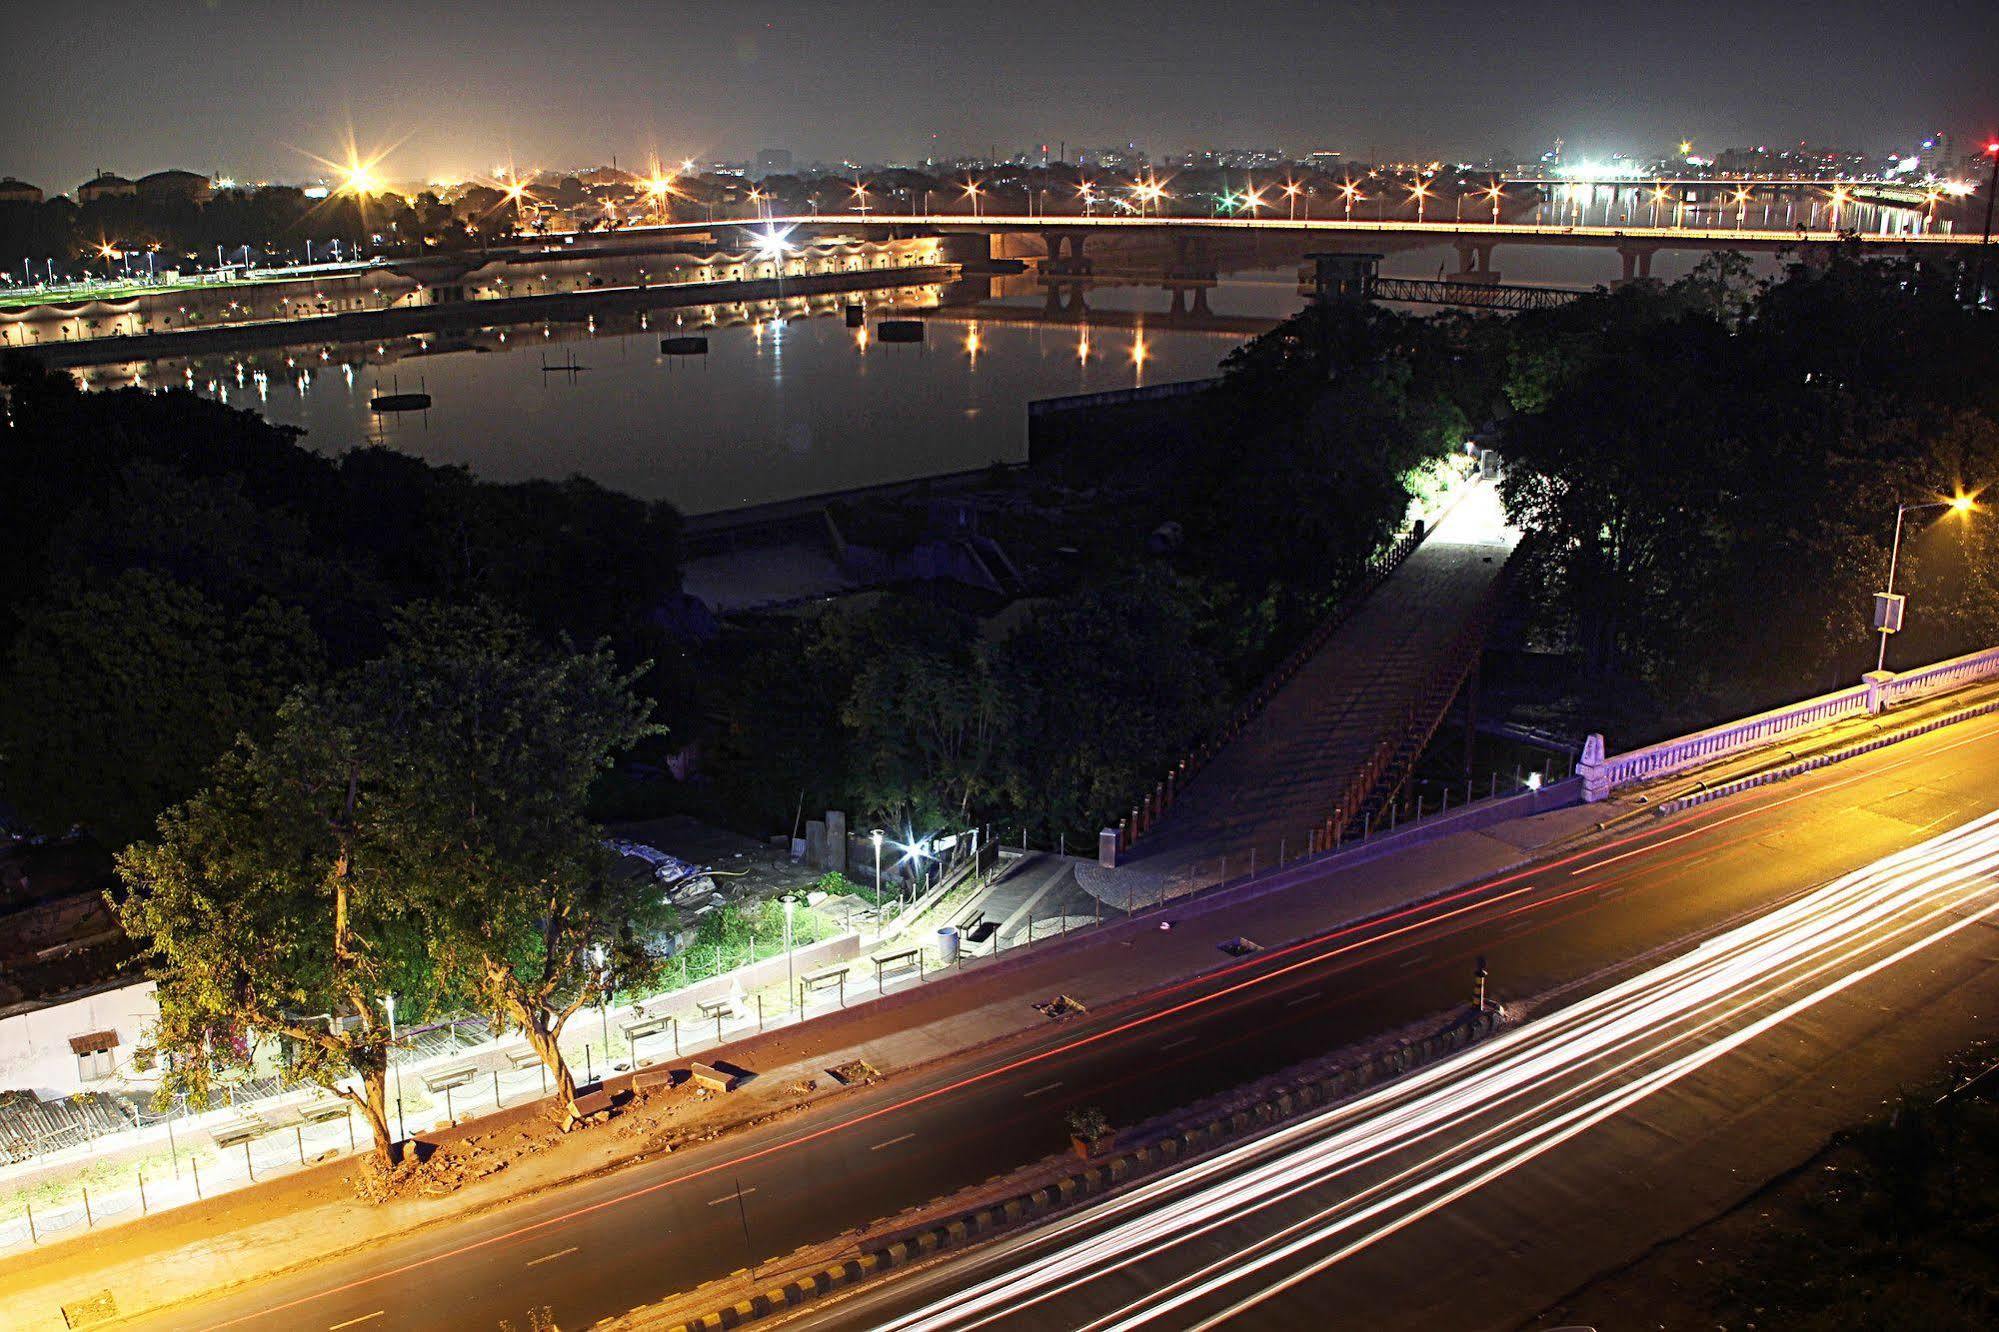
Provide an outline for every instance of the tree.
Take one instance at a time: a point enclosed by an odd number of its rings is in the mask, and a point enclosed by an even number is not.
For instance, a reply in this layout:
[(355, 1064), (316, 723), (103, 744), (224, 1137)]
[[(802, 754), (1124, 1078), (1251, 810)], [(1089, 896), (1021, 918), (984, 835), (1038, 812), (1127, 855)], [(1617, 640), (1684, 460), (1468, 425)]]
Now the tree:
[(304, 615), (262, 597), (232, 614), (193, 588), (150, 572), (131, 570), (115, 577), (92, 576), (59, 585), (48, 599), (25, 609), (25, 622), (0, 681), (0, 746), (7, 790), (27, 816), (43, 827), (88, 826), (114, 847), (145, 833), (164, 809), (196, 791), (211, 766), (240, 733), (263, 734), (290, 688), (314, 677), (320, 668), (319, 646)]
[(128, 892), (119, 909), (125, 930), (150, 948), (158, 965), (160, 1018), (153, 1039), (169, 1059), (164, 1089), (185, 1090), (206, 1105), (217, 1067), (249, 1064), (257, 1037), (277, 1035), (292, 1043), (294, 1071), (353, 1102), (362, 1112), (384, 1165), (394, 1158), (385, 1090), (391, 1037), (385, 1014), (391, 996), (413, 1015), (437, 999), (437, 975), (418, 907), (399, 868), (376, 795), (388, 774), (382, 753), (337, 692), (310, 688), (297, 693), (281, 711), (276, 735), (263, 744), (243, 741), (218, 764), (210, 787), (160, 818), (156, 841), (132, 845), (117, 858)]
[(380, 796), (406, 890), (421, 900), (432, 944), (450, 975), (523, 1031), (557, 1082), (560, 1104), (573, 1105), (575, 1080), (558, 1045), (565, 1024), (581, 1007), (605, 1001), (613, 988), (642, 985), (662, 964), (675, 913), (650, 877), (618, 874), (598, 831), (583, 815), (590, 787), (616, 755), (657, 730), (647, 723), (651, 704), (640, 701), (608, 651), (548, 650), (530, 640), (521, 621), (495, 609), (418, 603), (396, 617), (390, 650), (354, 681), (354, 706), (378, 726), (390, 776)]

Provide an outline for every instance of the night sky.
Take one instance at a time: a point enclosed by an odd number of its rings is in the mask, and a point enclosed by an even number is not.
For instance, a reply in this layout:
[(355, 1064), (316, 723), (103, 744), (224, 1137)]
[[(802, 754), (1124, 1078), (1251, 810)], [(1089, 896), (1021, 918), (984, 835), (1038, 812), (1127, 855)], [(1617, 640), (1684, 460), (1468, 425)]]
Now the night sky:
[(132, 176), (171, 165), (253, 179), (299, 180), (318, 174), (311, 155), (337, 156), (349, 125), (363, 149), (400, 144), (381, 166), (392, 178), (480, 175), (509, 160), (524, 168), (661, 158), (739, 159), (773, 146), (807, 159), (903, 160), (1135, 140), (1153, 153), (1220, 144), (1435, 156), (1536, 155), (1560, 134), (1575, 152), (1661, 154), (1683, 137), (1706, 149), (1797, 141), (1886, 151), (1938, 128), (1972, 139), (1990, 131), (1999, 108), (1999, 3), (1488, 4), (1133, 3), (1111, 0), (1053, 3), (593, 3), (248, 3), (10, 3), (0, 15), (0, 71), (9, 90), (0, 171), (67, 192), (99, 166)]

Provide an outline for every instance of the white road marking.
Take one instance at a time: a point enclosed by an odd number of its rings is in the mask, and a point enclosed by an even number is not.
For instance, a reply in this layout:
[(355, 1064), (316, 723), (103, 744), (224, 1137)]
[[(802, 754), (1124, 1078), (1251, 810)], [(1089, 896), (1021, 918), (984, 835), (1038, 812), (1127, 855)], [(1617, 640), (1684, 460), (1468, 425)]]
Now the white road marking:
[(369, 1314), (342, 1322), (331, 1325), (329, 1332), (337, 1332), (342, 1329), (354, 1326), (384, 1316), (386, 1310), (378, 1310)]
[(1023, 1099), (1031, 1098), (1059, 1088), (1064, 1084), (1060, 1080), (1023, 1093)]
[(915, 1135), (913, 1132), (904, 1134), (892, 1139), (876, 1144), (869, 1149), (872, 1151), (879, 1151), (913, 1139)]
[(525, 1266), (532, 1267), (577, 1252), (578, 1246), (572, 1246), (562, 1250), (544, 1255), (528, 1262)]
[(740, 1197), (746, 1197), (758, 1191), (757, 1187), (753, 1186), (737, 1193), (733, 1193), (710, 1201), (705, 1205), (712, 1206), (722, 1205), (736, 1201)]
[(1429, 951), (1427, 951), (1414, 955), (1399, 965), (1398, 969), (1405, 969), (1415, 965), (1427, 959), (1430, 955)]
[(1299, 996), (1285, 1002), (1284, 1007), (1293, 1007), (1308, 1003), (1320, 997), (1323, 991), (1314, 991), (1307, 994)]
[(1191, 1035), (1171, 1042), (1161, 1047), (1162, 1052), (1172, 1050), (1192, 1043), (1200, 1038)]

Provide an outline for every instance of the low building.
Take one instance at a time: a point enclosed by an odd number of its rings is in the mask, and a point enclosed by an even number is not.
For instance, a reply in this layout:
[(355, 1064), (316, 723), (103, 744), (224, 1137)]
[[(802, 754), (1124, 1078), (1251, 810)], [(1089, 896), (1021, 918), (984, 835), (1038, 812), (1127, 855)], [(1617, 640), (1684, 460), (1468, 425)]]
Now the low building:
[(0, 203), (42, 203), (45, 194), (40, 188), (11, 176), (0, 178)]
[(0, 1092), (29, 1092), (44, 1100), (86, 1091), (120, 1089), (149, 1081), (151, 1059), (143, 1053), (158, 1013), (152, 986), (136, 969), (137, 950), (120, 926), (108, 897), (116, 878), (109, 853), (86, 838), (0, 841)]
[(145, 175), (135, 182), (136, 193), (141, 199), (151, 202), (183, 200), (199, 204), (208, 202), (213, 196), (213, 184), (209, 177), (196, 173), (178, 169), (168, 169)]
[(113, 173), (99, 171), (92, 179), (79, 186), (75, 193), (79, 203), (87, 204), (102, 199), (136, 196), (137, 188), (135, 182)]

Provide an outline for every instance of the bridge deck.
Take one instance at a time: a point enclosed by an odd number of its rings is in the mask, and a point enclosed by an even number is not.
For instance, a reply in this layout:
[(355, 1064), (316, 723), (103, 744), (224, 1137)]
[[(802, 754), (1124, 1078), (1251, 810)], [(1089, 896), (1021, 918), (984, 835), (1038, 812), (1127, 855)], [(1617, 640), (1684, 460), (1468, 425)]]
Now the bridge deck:
[[(1260, 864), (1272, 863), (1282, 838), (1289, 856), (1302, 851), (1313, 827), (1327, 817), (1347, 782), (1384, 739), (1398, 733), (1409, 706), (1425, 693), (1492, 591), (1520, 534), (1506, 525), (1497, 494), (1491, 484), (1481, 484), (1446, 515), (1433, 534), (1363, 603), (1253, 721), (1185, 787), (1158, 826), (1138, 841), (1110, 881), (1133, 872), (1144, 878), (1203, 883), (1214, 877), (1223, 854), (1236, 874), (1247, 869), (1252, 846)], [(1115, 899), (1125, 888), (1105, 886)]]

